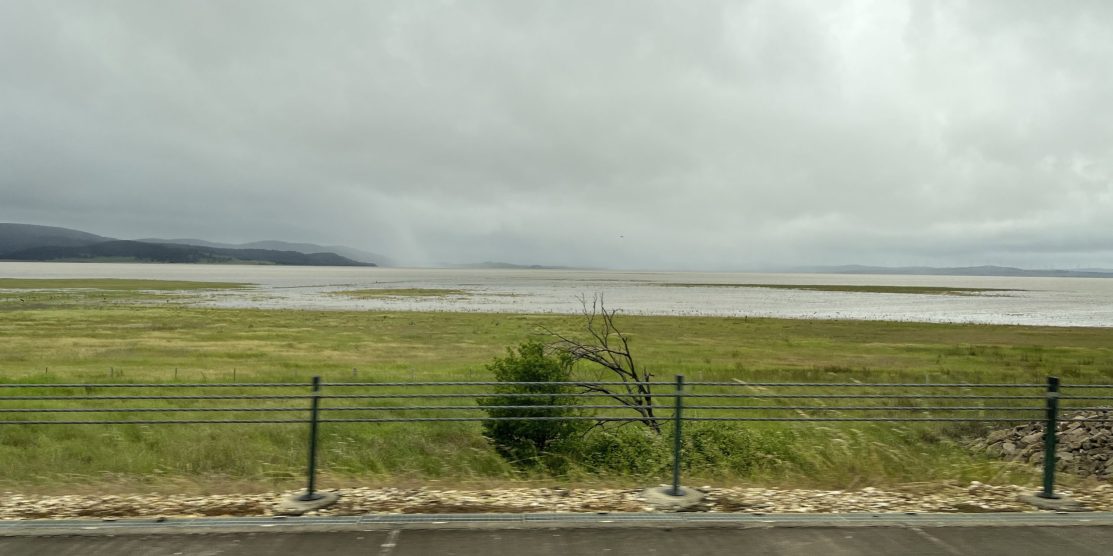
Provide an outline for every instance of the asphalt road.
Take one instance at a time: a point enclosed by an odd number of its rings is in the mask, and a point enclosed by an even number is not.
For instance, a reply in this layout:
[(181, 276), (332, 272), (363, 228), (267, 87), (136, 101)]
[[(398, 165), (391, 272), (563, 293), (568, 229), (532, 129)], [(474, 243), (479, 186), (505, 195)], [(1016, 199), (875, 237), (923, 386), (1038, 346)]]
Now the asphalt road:
[(57, 556), (269, 556), (302, 555), (418, 556), (433, 555), (484, 556), (522, 555), (557, 556), (604, 555), (610, 556), (681, 555), (815, 555), (819, 556), (866, 555), (974, 555), (978, 556), (1044, 554), (1078, 556), (1113, 554), (1113, 525), (1059, 526), (973, 526), (951, 527), (892, 526), (861, 527), (815, 526), (777, 527), (642, 527), (558, 528), (551, 527), (443, 529), (402, 528), (373, 530), (240, 532), (154, 533), (103, 535), (60, 534), (0, 537), (0, 553), (4, 556), (42, 555)]

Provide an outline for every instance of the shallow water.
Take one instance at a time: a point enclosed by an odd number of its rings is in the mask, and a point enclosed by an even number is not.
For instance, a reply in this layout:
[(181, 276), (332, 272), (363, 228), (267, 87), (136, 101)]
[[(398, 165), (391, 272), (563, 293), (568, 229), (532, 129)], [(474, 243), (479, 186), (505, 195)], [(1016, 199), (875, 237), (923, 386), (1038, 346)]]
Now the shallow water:
[[(23, 278), (127, 278), (245, 282), (257, 285), (253, 289), (207, 292), (196, 304), (215, 307), (283, 309), (386, 310), (475, 312), (577, 313), (582, 310), (581, 300), (603, 295), (607, 306), (628, 314), (741, 316), (1108, 327), (1113, 326), (1113, 279), (725, 273), (564, 270), (438, 269), (141, 264), (55, 263), (1, 262), (0, 277)], [(668, 284), (759, 284), (927, 286), (1007, 289), (1012, 291), (962, 295), (937, 295), (811, 291), (755, 288), (693, 286), (673, 287)], [(431, 288), (464, 290), (467, 294), (442, 297), (356, 299), (333, 294), (338, 291), (364, 288)]]

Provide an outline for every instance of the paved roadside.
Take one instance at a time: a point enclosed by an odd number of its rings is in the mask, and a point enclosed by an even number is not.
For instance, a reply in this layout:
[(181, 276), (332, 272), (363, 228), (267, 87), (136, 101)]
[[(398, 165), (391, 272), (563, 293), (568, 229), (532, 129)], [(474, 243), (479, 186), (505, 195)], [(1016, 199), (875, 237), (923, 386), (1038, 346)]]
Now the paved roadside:
[(496, 554), (644, 556), (648, 554), (693, 555), (761, 554), (766, 555), (947, 555), (1012, 556), (1032, 554), (1108, 555), (1113, 544), (1113, 514), (1073, 515), (1040, 514), (1036, 515), (936, 516), (747, 516), (736, 519), (724, 515), (716, 519), (640, 519), (636, 516), (596, 516), (592, 519), (525, 521), (486, 519), (482, 516), (433, 516), (428, 520), (367, 521), (299, 520), (267, 523), (263, 520), (193, 520), (188, 524), (157, 524), (82, 522), (5, 524), (0, 530), (0, 553), (5, 556), (42, 555), (60, 556), (137, 555), (179, 556), (348, 555), (409, 556), (440, 554), (463, 556), (491, 556)]
[(62, 535), (0, 538), (0, 554), (7, 556), (39, 555), (64, 556), (192, 556), (376, 555), (381, 556), (423, 556), (439, 554), (463, 556), (489, 556), (500, 554), (554, 556), (608, 555), (612, 556), (679, 555), (795, 555), (818, 554), (825, 556), (862, 555), (982, 555), (1069, 554), (1073, 556), (1107, 556), (1113, 543), (1113, 526), (992, 527), (950, 528), (888, 527), (852, 528), (840, 527), (698, 528), (486, 529), (448, 530), (414, 529), (379, 531), (209, 533), (192, 534), (150, 534), (111, 536)]

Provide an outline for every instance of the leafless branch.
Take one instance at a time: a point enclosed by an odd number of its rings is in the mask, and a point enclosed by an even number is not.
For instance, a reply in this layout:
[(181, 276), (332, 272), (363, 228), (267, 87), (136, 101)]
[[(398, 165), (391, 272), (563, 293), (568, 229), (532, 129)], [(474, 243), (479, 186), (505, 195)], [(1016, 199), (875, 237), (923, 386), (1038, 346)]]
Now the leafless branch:
[(614, 387), (580, 383), (584, 391), (601, 393), (635, 411), (641, 417), (639, 421), (657, 433), (661, 432), (655, 410), (652, 388), (649, 384), (653, 375), (647, 370), (636, 363), (631, 350), (629, 336), (621, 331), (615, 324), (616, 310), (607, 310), (602, 295), (595, 295), (589, 304), (586, 298), (581, 298), (585, 323), (585, 331), (589, 339), (582, 341), (543, 327), (543, 332), (554, 340), (549, 344), (552, 348), (568, 355), (574, 360), (590, 363), (603, 376), (610, 375), (614, 379), (610, 381), (625, 383)]

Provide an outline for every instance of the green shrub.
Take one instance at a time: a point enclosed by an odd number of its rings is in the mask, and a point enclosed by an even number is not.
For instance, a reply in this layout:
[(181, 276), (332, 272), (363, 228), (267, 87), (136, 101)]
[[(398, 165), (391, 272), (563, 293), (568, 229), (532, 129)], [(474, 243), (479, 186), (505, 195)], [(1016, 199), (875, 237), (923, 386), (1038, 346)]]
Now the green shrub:
[(644, 427), (622, 427), (610, 429), (598, 429), (587, 435), (578, 447), (577, 461), (589, 470), (612, 472), (623, 474), (648, 475), (658, 474), (671, 468), (671, 451), (661, 436)]
[[(575, 387), (568, 382), (571, 374), (572, 360), (565, 355), (546, 354), (544, 345), (534, 339), (521, 344), (516, 349), (509, 349), (505, 357), (495, 359), (487, 368), (499, 382), (512, 383), (495, 387), (496, 395), (479, 401), (484, 406), (534, 406), (538, 407), (496, 407), (486, 410), (490, 417), (574, 417), (580, 415), (577, 398), (558, 395), (576, 392)], [(484, 421), (483, 432), (503, 458), (518, 466), (532, 466), (541, 465), (558, 470), (568, 461), (568, 454), (574, 450), (589, 423), (583, 420), (549, 420), (523, 421)], [(550, 382), (556, 384), (511, 384), (516, 382)]]
[[(800, 459), (796, 451), (798, 438), (791, 431), (758, 429), (732, 424), (696, 422), (685, 424), (682, 434), (681, 466), (684, 471), (708, 475), (750, 476), (757, 472), (797, 463)], [(588, 434), (579, 447), (577, 459), (586, 468), (593, 471), (638, 475), (662, 475), (670, 471), (673, 464), (673, 436), (671, 427), (665, 427), (665, 434), (657, 435), (642, 427), (624, 427), (612, 429), (598, 429)]]
[(709, 422), (696, 422), (685, 425), (683, 432), (683, 469), (714, 474), (722, 473), (738, 476), (750, 476), (756, 471), (770, 469), (799, 461), (796, 449), (798, 438), (791, 430), (769, 430), (745, 425)]

